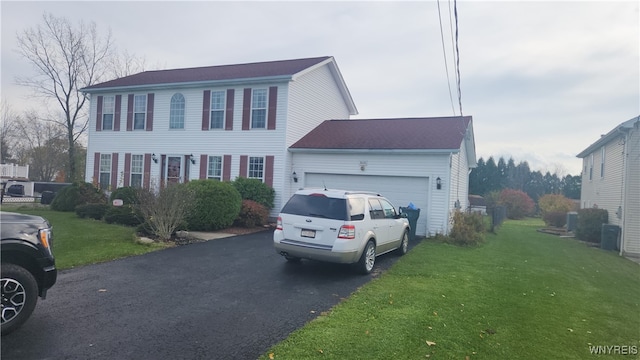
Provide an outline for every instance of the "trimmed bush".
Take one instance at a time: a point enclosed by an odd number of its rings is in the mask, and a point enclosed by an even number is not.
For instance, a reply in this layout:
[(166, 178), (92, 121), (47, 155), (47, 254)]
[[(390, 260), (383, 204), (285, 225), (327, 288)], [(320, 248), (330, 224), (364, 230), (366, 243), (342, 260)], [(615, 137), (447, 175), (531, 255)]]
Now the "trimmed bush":
[(566, 226), (567, 212), (561, 211), (551, 211), (553, 212), (548, 212), (544, 213), (543, 217), (543, 220), (547, 226), (560, 227)]
[(507, 210), (507, 217), (510, 219), (521, 219), (534, 213), (535, 207), (534, 201), (523, 191), (511, 189), (505, 189), (500, 192), (499, 204), (505, 206)]
[(97, 220), (101, 220), (106, 212), (108, 208), (107, 204), (100, 203), (96, 204), (90, 204), (78, 205), (75, 209), (77, 216), (81, 218), (91, 218)]
[(125, 205), (121, 206), (109, 206), (104, 216), (104, 221), (110, 224), (114, 223), (129, 226), (136, 226), (140, 225), (141, 221), (142, 215), (136, 212), (135, 208), (131, 205)]
[[(548, 218), (555, 223), (558, 223), (557, 219), (559, 215), (556, 213), (561, 213), (565, 215), (565, 219), (560, 226), (564, 226), (566, 222), (566, 213), (572, 210), (575, 205), (573, 201), (560, 194), (546, 194), (538, 199), (538, 206), (543, 219), (547, 225), (554, 226), (559, 226), (549, 223), (546, 219)], [(551, 213), (555, 213), (552, 215), (546, 216)]]
[(483, 218), (481, 214), (476, 212), (468, 213), (464, 213), (460, 211), (456, 211), (452, 217), (452, 228), (449, 234), (448, 242), (458, 245), (466, 246), (479, 244), (483, 242), (485, 229)]
[(237, 177), (232, 183), (233, 185), (240, 194), (243, 200), (252, 200), (263, 205), (268, 209), (273, 208), (275, 193), (274, 189), (270, 187), (258, 179), (250, 179), (242, 177)]
[(236, 226), (245, 227), (252, 227), (265, 225), (268, 221), (269, 211), (265, 206), (252, 200), (242, 200), (242, 204), (240, 213), (234, 223)]
[(106, 204), (106, 197), (101, 190), (97, 188), (90, 183), (83, 183), (74, 183), (61, 189), (56, 195), (51, 204), (51, 209), (57, 211), (65, 211), (70, 212), (75, 210), (77, 206), (87, 204)]
[(602, 224), (608, 223), (608, 211), (604, 209), (588, 208), (590, 209), (580, 209), (578, 212), (578, 221), (577, 221), (575, 234), (578, 239), (585, 241), (597, 243), (601, 242), (601, 232)]
[(138, 189), (133, 187), (122, 187), (116, 189), (111, 193), (110, 198), (111, 204), (115, 199), (119, 199), (123, 200), (123, 205), (132, 204), (139, 204), (138, 198), (138, 194), (137, 196)]
[(185, 218), (189, 230), (196, 231), (208, 231), (222, 229), (231, 226), (240, 213), (242, 200), (240, 194), (230, 182), (223, 182), (207, 179), (190, 181), (186, 185), (189, 190), (193, 193), (194, 199)]

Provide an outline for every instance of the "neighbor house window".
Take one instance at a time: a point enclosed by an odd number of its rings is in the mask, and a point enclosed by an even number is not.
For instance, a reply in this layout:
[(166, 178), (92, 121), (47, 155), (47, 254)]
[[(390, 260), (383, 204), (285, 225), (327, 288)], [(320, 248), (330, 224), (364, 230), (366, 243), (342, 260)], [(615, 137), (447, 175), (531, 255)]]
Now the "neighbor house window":
[(185, 100), (184, 96), (180, 93), (177, 93), (172, 96), (170, 103), (170, 129), (184, 129)]
[(593, 172), (594, 158), (593, 154), (590, 155), (589, 164), (589, 180), (592, 180), (593, 178)]
[(248, 178), (254, 178), (262, 180), (263, 179), (264, 169), (264, 158), (262, 157), (250, 157), (249, 159)]
[(110, 185), (111, 171), (111, 154), (100, 154), (99, 178), (99, 184), (100, 188), (104, 190), (108, 189)]
[(210, 129), (221, 129), (223, 128), (225, 108), (225, 91), (211, 91), (211, 110), (210, 125)]
[(602, 179), (604, 176), (605, 157), (605, 148), (604, 145), (601, 149), (601, 156), (600, 173)]
[(130, 181), (131, 187), (140, 188), (142, 187), (143, 173), (143, 155), (132, 155), (131, 158)]
[(134, 130), (144, 130), (145, 128), (147, 105), (147, 95), (134, 95)]
[(102, 130), (113, 130), (113, 124), (115, 104), (115, 96), (103, 96), (102, 113)]
[(251, 120), (251, 128), (266, 128), (267, 103), (267, 89), (253, 89), (252, 92)]
[(209, 179), (213, 179), (221, 181), (222, 179), (222, 157), (220, 156), (209, 156), (208, 159), (208, 167), (207, 178)]

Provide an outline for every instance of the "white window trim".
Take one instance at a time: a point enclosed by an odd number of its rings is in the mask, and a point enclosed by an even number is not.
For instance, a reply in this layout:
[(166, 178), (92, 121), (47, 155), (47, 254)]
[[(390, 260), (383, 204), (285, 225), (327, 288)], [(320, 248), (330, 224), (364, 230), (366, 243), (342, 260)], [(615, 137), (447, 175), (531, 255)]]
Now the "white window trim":
[[(137, 94), (139, 95), (134, 95), (133, 114), (133, 130), (146, 130), (147, 112), (147, 94)], [(136, 111), (136, 99), (141, 97), (145, 98), (144, 99), (144, 111)], [(144, 121), (143, 122), (143, 127), (141, 128), (136, 128), (136, 114), (143, 114)]]
[[(112, 130), (114, 129), (115, 115), (115, 96), (105, 96), (103, 97), (102, 108), (102, 129), (100, 130), (107, 131)], [(105, 128), (105, 115), (111, 115), (111, 128)], [(107, 103), (108, 103), (107, 99), (109, 99), (110, 105), (111, 105), (109, 110), (107, 107)]]
[[(251, 129), (267, 129), (268, 124), (268, 113), (269, 93), (268, 88), (253, 88), (251, 95), (251, 114), (250, 125)], [(264, 127), (254, 127), (254, 110), (264, 110)], [(264, 107), (254, 107), (254, 97), (256, 91), (264, 91), (265, 95)]]
[[(108, 189), (112, 186), (111, 182), (110, 184), (111, 178), (112, 154), (100, 154), (99, 175), (99, 186), (104, 189)], [(101, 180), (103, 174), (107, 174), (108, 181), (104, 184)], [(108, 160), (108, 164), (104, 163)]]
[[(216, 179), (220, 181), (222, 181), (223, 174), (224, 160), (224, 156), (211, 155), (207, 157), (207, 179)], [(211, 166), (211, 162), (210, 160), (215, 157), (220, 159), (220, 173), (219, 177), (213, 176), (210, 173), (211, 169), (210, 164)]]
[[(209, 120), (209, 130), (222, 130), (225, 128), (226, 108), (226, 91), (222, 90), (218, 90), (214, 91), (211, 91), (209, 115), (210, 119)], [(222, 111), (222, 121), (219, 127), (212, 127), (213, 123), (213, 112), (215, 111), (217, 112)], [(221, 108), (214, 108), (214, 103), (213, 99), (215, 94), (222, 94), (222, 99)]]
[[(266, 158), (263, 156), (249, 156), (247, 162), (247, 178), (252, 179), (260, 179), (263, 183), (264, 181), (265, 174)], [(262, 160), (261, 165), (262, 166), (261, 173), (262, 176), (260, 177), (251, 176), (252, 168), (252, 159), (260, 159)]]
[[(130, 186), (133, 186), (133, 176), (136, 175), (140, 175), (140, 187), (142, 187), (144, 183), (144, 155), (140, 154), (132, 154), (131, 157), (129, 181)], [(140, 172), (134, 171), (134, 157), (141, 157), (141, 161)]]
[[(169, 130), (184, 130), (185, 128), (185, 121), (186, 103), (186, 99), (182, 93), (176, 93), (174, 94), (173, 94), (170, 100), (169, 121)], [(181, 116), (181, 127), (172, 127), (173, 123), (172, 122), (174, 114), (173, 115), (174, 98), (178, 95), (182, 96), (182, 109), (181, 107), (182, 112), (180, 116)], [(146, 121), (146, 116), (145, 119)]]

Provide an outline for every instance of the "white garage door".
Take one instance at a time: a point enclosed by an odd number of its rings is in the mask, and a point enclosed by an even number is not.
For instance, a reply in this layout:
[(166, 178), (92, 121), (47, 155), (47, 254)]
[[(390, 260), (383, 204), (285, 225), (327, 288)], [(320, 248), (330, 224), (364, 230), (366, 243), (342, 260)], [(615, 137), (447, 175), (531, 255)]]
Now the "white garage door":
[(420, 208), (420, 215), (417, 222), (416, 231), (416, 235), (426, 235), (427, 225), (428, 195), (428, 178), (422, 177), (375, 176), (310, 173), (305, 173), (305, 187), (325, 187), (329, 189), (336, 189), (368, 191), (377, 192), (389, 199), (396, 207), (406, 207), (411, 202), (418, 208)]

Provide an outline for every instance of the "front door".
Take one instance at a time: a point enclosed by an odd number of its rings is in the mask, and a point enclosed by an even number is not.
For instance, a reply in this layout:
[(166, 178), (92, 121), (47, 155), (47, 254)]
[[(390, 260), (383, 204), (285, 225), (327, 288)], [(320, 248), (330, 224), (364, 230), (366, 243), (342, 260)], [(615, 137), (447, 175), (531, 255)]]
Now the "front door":
[(183, 162), (183, 156), (167, 156), (167, 167), (166, 172), (167, 176), (166, 181), (167, 179), (167, 184), (172, 184), (184, 182), (181, 176), (182, 172)]

